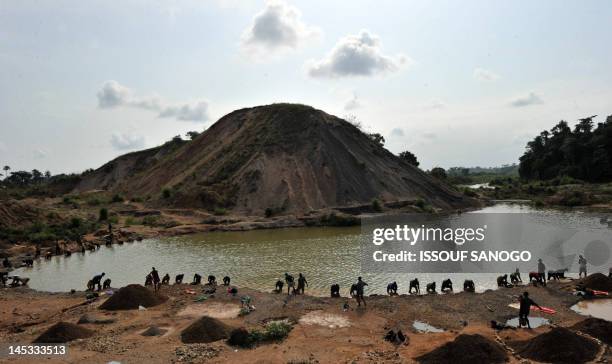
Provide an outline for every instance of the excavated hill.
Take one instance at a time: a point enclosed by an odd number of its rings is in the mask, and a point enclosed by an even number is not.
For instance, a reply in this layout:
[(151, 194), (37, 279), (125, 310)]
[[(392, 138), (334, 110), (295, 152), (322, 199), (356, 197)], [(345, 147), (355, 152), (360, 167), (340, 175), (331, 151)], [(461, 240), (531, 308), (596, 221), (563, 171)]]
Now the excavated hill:
[(389, 152), (349, 122), (308, 106), (292, 104), (274, 104), (238, 110), (223, 117), (206, 131), (190, 142), (171, 142), (159, 147), (122, 156), (85, 175), (75, 190), (106, 189), (132, 197), (148, 198), (152, 203), (176, 207), (225, 208), (238, 213), (261, 214), (267, 209), (275, 212), (298, 213), (325, 208), (368, 204), (375, 198), (385, 201), (413, 200), (419, 198), (438, 208), (449, 209), (473, 205), (474, 201), (465, 197)]

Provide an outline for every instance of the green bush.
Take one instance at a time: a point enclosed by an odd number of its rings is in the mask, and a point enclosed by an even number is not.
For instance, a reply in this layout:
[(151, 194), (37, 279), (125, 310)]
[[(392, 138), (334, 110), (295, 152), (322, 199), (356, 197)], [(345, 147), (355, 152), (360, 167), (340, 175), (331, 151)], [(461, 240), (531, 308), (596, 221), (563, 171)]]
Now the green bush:
[(101, 200), (98, 198), (92, 198), (87, 201), (87, 203), (88, 205), (93, 206), (99, 206), (101, 204)]
[(327, 226), (353, 226), (360, 225), (360, 219), (354, 216), (350, 215), (342, 214), (338, 214), (334, 212), (329, 214), (322, 216), (319, 221), (320, 225)]
[(266, 326), (265, 330), (264, 335), (267, 340), (274, 341), (279, 341), (285, 339), (289, 334), (292, 328), (290, 324), (284, 321), (272, 321), (274, 322), (269, 322)]
[(124, 201), (123, 197), (118, 194), (115, 194), (112, 198), (111, 202), (114, 203), (119, 203)]
[(227, 210), (224, 208), (218, 207), (214, 209), (214, 214), (218, 216), (226, 215), (227, 214)]
[(171, 193), (172, 194), (170, 189), (166, 188), (165, 187), (162, 191), (162, 197), (165, 199), (167, 199), (171, 197)]
[(159, 222), (159, 220), (158, 216), (148, 215), (149, 216), (145, 216), (142, 221), (142, 224), (148, 226), (157, 226)]
[(371, 203), (371, 205), (372, 209), (376, 212), (381, 212), (382, 210), (381, 202), (377, 199), (373, 199)]
[(77, 217), (72, 217), (70, 221), (70, 227), (73, 228), (78, 228), (82, 225), (82, 221), (81, 219)]
[(105, 208), (101, 208), (99, 211), (99, 221), (104, 221), (108, 220), (108, 210)]
[(466, 196), (471, 197), (477, 197), (478, 195), (475, 191), (470, 188), (466, 188), (463, 190), (463, 194)]
[(424, 200), (419, 198), (415, 202), (415, 206), (416, 206), (422, 209), (425, 207), (425, 202)]
[(266, 208), (265, 211), (265, 217), (268, 218), (272, 216), (273, 214), (273, 209), (271, 208)]

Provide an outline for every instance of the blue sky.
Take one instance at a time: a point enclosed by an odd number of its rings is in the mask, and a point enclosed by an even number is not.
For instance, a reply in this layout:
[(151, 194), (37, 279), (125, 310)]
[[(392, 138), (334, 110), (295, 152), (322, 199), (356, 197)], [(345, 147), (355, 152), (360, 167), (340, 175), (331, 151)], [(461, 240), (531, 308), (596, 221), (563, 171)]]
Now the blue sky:
[(204, 128), (234, 109), (276, 102), (301, 102), (339, 116), (354, 115), (369, 131), (383, 133), (390, 151), (413, 150), (426, 169), (435, 166), (492, 166), (517, 161), (528, 139), (563, 118), (571, 123), (586, 115), (599, 114), (598, 122), (612, 113), (612, 28), (612, 3), (605, 1), (286, 1), (217, 0), (199, 1), (4, 1), (0, 1), (0, 163), (19, 169), (50, 169), (53, 173), (76, 172), (99, 165), (123, 153), (160, 144), (175, 135)]

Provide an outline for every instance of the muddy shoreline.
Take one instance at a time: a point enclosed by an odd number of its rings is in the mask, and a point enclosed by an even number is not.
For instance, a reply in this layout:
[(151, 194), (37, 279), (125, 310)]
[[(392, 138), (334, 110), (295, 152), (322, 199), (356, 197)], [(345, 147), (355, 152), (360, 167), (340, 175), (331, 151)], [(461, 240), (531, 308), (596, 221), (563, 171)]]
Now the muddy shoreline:
[[(88, 314), (106, 320), (106, 324), (78, 324), (94, 331), (94, 337), (71, 341), (68, 362), (106, 362), (110, 361), (163, 363), (174, 362), (272, 362), (285, 363), (290, 361), (330, 363), (345, 362), (384, 362), (411, 363), (418, 357), (464, 333), (476, 333), (492, 339), (507, 342), (526, 339), (549, 330), (551, 326), (544, 326), (533, 329), (512, 329), (497, 331), (490, 328), (491, 319), (501, 323), (517, 316), (518, 311), (507, 305), (515, 301), (513, 297), (527, 291), (540, 305), (554, 308), (557, 312), (553, 315), (532, 313), (533, 317), (543, 316), (554, 325), (569, 327), (586, 318), (569, 308), (581, 299), (570, 292), (575, 282), (568, 280), (559, 282), (552, 282), (546, 287), (521, 286), (476, 293), (389, 296), (373, 295), (366, 297), (367, 308), (358, 308), (342, 289), (343, 298), (336, 298), (268, 293), (239, 287), (237, 296), (227, 294), (222, 286), (200, 303), (194, 300), (204, 286), (178, 285), (163, 286), (160, 292), (169, 297), (167, 302), (145, 310), (109, 311), (98, 309), (107, 296), (90, 301), (86, 300), (86, 292), (62, 293), (49, 293), (32, 290), (24, 287), (0, 289), (0, 342), (28, 343), (53, 324), (60, 322), (77, 323), (83, 315)], [(252, 330), (260, 329), (273, 320), (286, 320), (294, 326), (287, 339), (281, 342), (258, 345), (251, 349), (231, 347), (224, 340), (208, 344), (182, 344), (179, 333), (192, 322), (203, 315), (214, 317), (233, 327), (242, 327)], [(407, 345), (396, 345), (383, 340), (385, 333), (391, 329), (401, 329), (409, 338)], [(240, 306), (240, 298), (249, 295), (256, 309), (246, 316), (237, 316)], [(444, 331), (436, 333), (420, 332), (413, 327), (414, 321), (421, 321)], [(146, 337), (139, 334), (153, 325), (169, 330), (162, 336)], [(611, 359), (609, 346), (604, 348), (607, 358)], [(196, 296), (187, 293), (187, 289), (196, 289)], [(521, 361), (510, 355), (512, 364)], [(349, 310), (343, 310), (344, 303), (349, 303)], [(59, 359), (49, 358), (48, 362), (55, 362)]]

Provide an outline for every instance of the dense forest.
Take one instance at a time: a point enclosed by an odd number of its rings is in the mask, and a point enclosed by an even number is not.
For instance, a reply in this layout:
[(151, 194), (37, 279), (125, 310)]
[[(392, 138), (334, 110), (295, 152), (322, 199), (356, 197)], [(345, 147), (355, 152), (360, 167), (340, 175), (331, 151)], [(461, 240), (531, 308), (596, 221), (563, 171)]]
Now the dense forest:
[(612, 115), (607, 117), (606, 121), (595, 126), (593, 120), (596, 115), (581, 119), (572, 130), (566, 121), (561, 121), (549, 131), (545, 130), (528, 143), (525, 153), (520, 157), (519, 174), (522, 179), (531, 180), (548, 180), (560, 177), (568, 177), (589, 182), (606, 182), (612, 180)]

